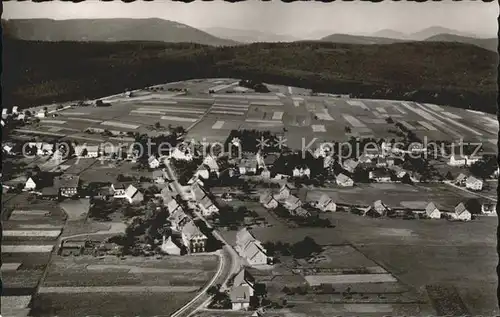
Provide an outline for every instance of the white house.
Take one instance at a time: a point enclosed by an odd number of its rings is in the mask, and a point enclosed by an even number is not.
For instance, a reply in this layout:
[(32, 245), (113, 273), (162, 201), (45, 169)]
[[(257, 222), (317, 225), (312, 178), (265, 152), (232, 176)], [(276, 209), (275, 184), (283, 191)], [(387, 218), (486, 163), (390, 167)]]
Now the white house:
[(425, 213), (428, 218), (433, 219), (440, 219), (441, 217), (441, 213), (438, 208), (437, 208), (433, 202), (431, 202), (426, 206), (425, 211)]
[(33, 177), (29, 177), (26, 182), (24, 188), (25, 191), (30, 191), (35, 190), (37, 185), (36, 184), (35, 179), (34, 181)]
[(383, 170), (377, 170), (373, 171), (370, 171), (369, 174), (369, 179), (378, 182), (390, 182), (391, 180), (391, 176), (387, 171)]
[(344, 187), (352, 187), (354, 184), (353, 180), (349, 177), (346, 175), (342, 173), (341, 173), (336, 176), (336, 181), (337, 185)]
[(95, 158), (99, 157), (99, 146), (97, 145), (88, 145), (87, 147), (86, 145), (87, 153), (87, 157), (91, 158)]
[(322, 211), (327, 212), (329, 211), (334, 212), (336, 211), (336, 205), (331, 198), (327, 194), (323, 194), (317, 202), (315, 207)]
[(158, 184), (162, 184), (165, 183), (166, 178), (165, 176), (165, 172), (161, 170), (156, 170), (152, 172), (152, 178), (154, 182)]
[(468, 189), (475, 190), (473, 191), (478, 191), (482, 190), (483, 186), (483, 181), (473, 176), (469, 176), (471, 177), (468, 177), (465, 183), (465, 187)]
[(292, 176), (295, 177), (310, 177), (310, 170), (308, 167), (302, 168), (295, 167), (292, 172)]
[(186, 150), (182, 149), (182, 150), (177, 147), (176, 146), (173, 150), (171, 149), (170, 153), (170, 157), (179, 160), (184, 160), (191, 161), (193, 158), (193, 156), (189, 148), (185, 149)]
[(12, 114), (18, 114), (18, 106), (13, 106), (12, 110)]
[(40, 118), (45, 118), (46, 116), (46, 111), (42, 109), (43, 110), (38, 111), (35, 115), (35, 117)]
[(135, 186), (131, 185), (129, 185), (125, 191), (125, 198), (130, 204), (142, 202), (144, 200), (144, 196), (143, 195)]
[(378, 158), (376, 157), (380, 156), (380, 152), (379, 149), (375, 148), (368, 148), (364, 150), (363, 154), (367, 157), (371, 159)]
[(189, 253), (194, 253), (205, 252), (207, 242), (208, 238), (203, 234), (192, 220), (186, 223), (182, 228), (181, 233), (183, 242), (187, 249)]
[(161, 250), (166, 253), (170, 255), (179, 255), (181, 254), (181, 250), (179, 246), (177, 246), (172, 240), (170, 235), (167, 239), (164, 235), (163, 237), (163, 241), (161, 246)]
[(262, 171), (260, 175), (262, 178), (269, 179), (271, 178), (271, 174), (269, 170), (266, 168), (263, 170)]
[(460, 173), (455, 180), (455, 184), (461, 186), (465, 186), (467, 178), (466, 174)]
[(251, 240), (253, 241), (249, 242), (243, 252), (244, 257), (251, 266), (262, 265), (264, 265), (268, 263), (267, 251), (265, 249), (261, 244), (260, 242), (256, 240)]
[(193, 177), (196, 177), (204, 179), (208, 179), (210, 174), (209, 170), (202, 165), (200, 165), (194, 174)]
[(373, 205), (373, 209), (382, 216), (386, 215), (389, 210), (391, 210), (380, 200), (376, 200)]
[(8, 110), (7, 108), (3, 108), (2, 111), (2, 119), (6, 119), (8, 116)]
[(154, 169), (158, 168), (160, 165), (160, 161), (155, 157), (157, 156), (150, 156), (148, 159), (148, 164), (149, 168)]
[(471, 214), (467, 209), (465, 205), (461, 202), (455, 207), (454, 212), (450, 214), (451, 218), (455, 220), (458, 220), (467, 221), (471, 220)]

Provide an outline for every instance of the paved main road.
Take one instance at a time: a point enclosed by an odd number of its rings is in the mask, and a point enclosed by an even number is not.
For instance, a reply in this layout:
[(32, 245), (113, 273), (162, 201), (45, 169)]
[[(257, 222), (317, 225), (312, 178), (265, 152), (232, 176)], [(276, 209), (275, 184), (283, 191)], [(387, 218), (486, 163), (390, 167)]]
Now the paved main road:
[[(199, 213), (195, 211), (195, 214), (206, 223), (207, 227), (213, 229), (212, 233), (214, 237), (223, 243), (224, 245), (222, 249), (219, 253), (220, 257), (220, 263), (218, 271), (212, 280), (189, 302), (171, 315), (171, 317), (187, 317), (192, 316), (195, 312), (204, 307), (208, 304), (211, 298), (206, 292), (207, 289), (213, 285), (222, 284), (221, 291), (227, 289), (227, 284), (231, 276), (239, 271), (241, 267), (241, 262), (238, 255), (231, 245), (227, 243), (227, 242), (218, 231), (214, 229), (208, 221)], [(172, 181), (174, 187), (184, 200), (188, 200), (188, 198), (180, 185), (176, 176), (172, 169), (168, 158), (164, 160), (167, 174)]]

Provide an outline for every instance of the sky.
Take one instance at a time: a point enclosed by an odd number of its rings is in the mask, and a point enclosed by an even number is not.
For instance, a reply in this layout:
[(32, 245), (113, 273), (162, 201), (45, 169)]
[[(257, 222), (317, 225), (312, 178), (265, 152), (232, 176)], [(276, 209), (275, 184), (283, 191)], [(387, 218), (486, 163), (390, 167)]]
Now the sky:
[(406, 33), (412, 33), (431, 26), (441, 26), (484, 37), (495, 37), (497, 33), (497, 18), (499, 11), (498, 2), (467, 1), (453, 2), (449, 0), (420, 3), (405, 1), (386, 1), (375, 3), (361, 1), (324, 3), (320, 2), (302, 2), (286, 3), (276, 0), (268, 2), (249, 0), (237, 3), (231, 3), (218, 0), (210, 2), (196, 1), (189, 3), (166, 1), (124, 3), (120, 1), (102, 2), (95, 0), (88, 0), (80, 3), (53, 1), (39, 3), (28, 1), (11, 1), (3, 3), (4, 9), (2, 18), (9, 19), (49, 18), (60, 20), (64, 19), (101, 18), (159, 18), (180, 22), (197, 28), (224, 27), (238, 29), (256, 30), (273, 33), (308, 37), (312, 35), (321, 36), (333, 33), (368, 34), (384, 29), (391, 29)]

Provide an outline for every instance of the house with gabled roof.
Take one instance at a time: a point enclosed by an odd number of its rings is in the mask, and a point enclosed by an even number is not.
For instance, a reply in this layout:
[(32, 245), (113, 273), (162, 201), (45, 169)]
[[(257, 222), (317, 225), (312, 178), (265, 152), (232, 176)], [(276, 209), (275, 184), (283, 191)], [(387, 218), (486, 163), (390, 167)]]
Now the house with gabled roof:
[(258, 240), (251, 240), (246, 246), (242, 253), (243, 257), (247, 260), (248, 264), (252, 266), (257, 265), (264, 265), (268, 263), (267, 251), (265, 249)]
[(304, 218), (310, 217), (311, 215), (311, 213), (309, 211), (302, 207), (299, 207), (290, 212), (292, 215)]
[(204, 179), (209, 179), (210, 175), (210, 172), (208, 168), (204, 165), (200, 165), (196, 171), (195, 172), (193, 176), (194, 177)]
[(315, 207), (322, 211), (327, 212), (329, 211), (334, 212), (336, 211), (336, 205), (332, 198), (326, 194), (322, 194), (320, 198), (318, 200)]
[(280, 188), (278, 194), (274, 195), (274, 198), (277, 200), (282, 200), (288, 198), (295, 189), (295, 188), (293, 185), (286, 183)]
[(260, 203), (267, 209), (274, 209), (278, 207), (278, 201), (268, 192), (264, 193), (260, 196)]
[(336, 184), (343, 187), (351, 187), (354, 185), (354, 181), (349, 177), (346, 175), (342, 173), (341, 173), (336, 176)]
[(380, 200), (376, 200), (373, 205), (373, 209), (382, 216), (385, 216), (390, 209)]
[(77, 195), (78, 194), (79, 182), (79, 176), (77, 175), (60, 175), (62, 176), (55, 177), (54, 180), (54, 186), (62, 197), (72, 197)]
[(112, 183), (110, 187), (110, 191), (114, 198), (125, 198), (126, 187), (124, 183), (116, 182), (117, 183)]
[(181, 230), (182, 238), (183, 242), (187, 249), (189, 253), (196, 253), (205, 252), (206, 246), (208, 239), (199, 229), (196, 225), (192, 219), (183, 226)]
[(380, 150), (377, 148), (366, 148), (363, 153), (365, 156), (371, 159), (372, 159), (376, 158), (380, 156)]
[(232, 288), (230, 294), (230, 298), (232, 306), (232, 310), (245, 310), (249, 308), (251, 295), (250, 296), (251, 290), (250, 286), (245, 285), (244, 286), (240, 286)]
[(425, 213), (428, 218), (433, 219), (440, 219), (441, 217), (441, 213), (438, 208), (437, 208), (433, 202), (431, 202), (426, 206), (425, 211)]
[(359, 162), (353, 159), (347, 159), (347, 160), (343, 162), (343, 166), (344, 170), (348, 171), (349, 173), (353, 173), (356, 168), (359, 164)]
[(207, 196), (207, 194), (203, 188), (197, 183), (194, 183), (191, 187), (192, 194), (195, 200), (200, 201), (205, 197)]
[(293, 211), (298, 208), (302, 206), (302, 202), (301, 201), (298, 197), (294, 195), (289, 195), (284, 202), (284, 207), (290, 211)]
[(362, 154), (358, 159), (359, 164), (363, 164), (365, 165), (372, 164), (372, 162), (373, 162), (371, 157), (367, 156), (366, 154)]
[(148, 158), (148, 164), (149, 168), (154, 169), (158, 168), (160, 165), (160, 161), (156, 158), (157, 157), (153, 155)]
[(252, 233), (245, 227), (244, 227), (237, 232), (236, 239), (236, 244), (241, 252), (250, 241), (255, 240), (256, 240)]
[(170, 214), (169, 219), (171, 222), (172, 226), (171, 226), (173, 230), (180, 232), (185, 224), (191, 220), (188, 216), (183, 210), (182, 208), (176, 208), (174, 212)]
[(208, 167), (210, 173), (215, 173), (218, 177), (219, 173), (219, 166), (215, 157), (211, 155), (209, 155), (203, 160), (203, 164)]
[(467, 180), (467, 176), (463, 173), (460, 173), (457, 177), (454, 182), (456, 183), (454, 184), (461, 186), (465, 186), (466, 180)]
[(144, 196), (143, 195), (136, 187), (131, 184), (132, 185), (129, 185), (125, 191), (125, 199), (131, 204), (139, 203), (143, 201), (144, 200)]
[(169, 212), (170, 215), (174, 214), (178, 209), (182, 210), (182, 208), (180, 204), (175, 200), (177, 199), (171, 199), (167, 204), (167, 208)]
[(219, 212), (219, 209), (212, 201), (208, 196), (204, 196), (206, 197), (202, 198), (198, 205), (199, 205), (201, 211), (203, 216), (205, 217), (209, 217)]
[(481, 213), (484, 214), (490, 215), (491, 214), (495, 214), (496, 212), (496, 203), (484, 203), (482, 204), (481, 205)]
[(246, 285), (250, 286), (251, 290), (251, 296), (253, 296), (253, 293), (255, 285), (255, 279), (246, 268), (242, 268), (239, 272), (234, 278), (232, 288), (236, 287)]
[(310, 177), (310, 171), (309, 167), (305, 166), (306, 167), (300, 167), (300, 169), (297, 165), (292, 171), (292, 176), (295, 177)]
[(465, 187), (468, 189), (476, 191), (478, 191), (482, 190), (483, 186), (483, 181), (473, 176), (469, 176), (471, 177), (468, 177), (465, 183)]
[(467, 221), (471, 220), (472, 215), (471, 214), (467, 209), (464, 203), (461, 202), (455, 207), (454, 212), (450, 213), (451, 218), (455, 220), (458, 220)]
[(369, 174), (369, 179), (374, 181), (377, 182), (391, 182), (391, 177), (390, 173), (386, 170), (380, 169), (376, 169), (378, 170), (370, 171)]
[(154, 182), (158, 184), (162, 184), (165, 183), (164, 171), (158, 170), (156, 170), (152, 172), (152, 178)]
[(239, 173), (242, 175), (254, 174), (257, 172), (257, 168), (258, 164), (256, 159), (255, 156), (244, 159), (242, 159), (238, 165)]
[(167, 239), (166, 236), (163, 236), (163, 241), (161, 246), (161, 250), (167, 254), (170, 255), (181, 255), (181, 248), (172, 240), (172, 236), (169, 236)]
[(29, 176), (25, 183), (24, 190), (27, 191), (31, 191), (36, 189), (37, 187), (36, 177), (34, 176), (30, 177)]

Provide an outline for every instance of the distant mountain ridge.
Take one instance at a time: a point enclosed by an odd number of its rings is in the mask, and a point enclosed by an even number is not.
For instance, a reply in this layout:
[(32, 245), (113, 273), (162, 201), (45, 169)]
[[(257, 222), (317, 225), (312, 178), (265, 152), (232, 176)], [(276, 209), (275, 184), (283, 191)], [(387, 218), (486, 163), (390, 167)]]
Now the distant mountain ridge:
[(344, 34), (333, 34), (322, 38), (321, 37), (320, 41), (324, 41), (337, 43), (348, 44), (363, 44), (367, 45), (372, 44), (390, 44), (402, 42), (404, 41), (397, 39), (380, 37), (364, 36)]
[(450, 34), (439, 34), (428, 38), (424, 41), (441, 42), (456, 42), (474, 45), (484, 48), (491, 51), (497, 51), (498, 47), (498, 38), (475, 38), (456, 35)]
[(23, 40), (42, 41), (90, 41), (94, 42), (102, 41), (106, 42), (127, 41), (148, 41), (171, 42), (188, 42), (215, 46), (230, 45), (236, 45), (240, 43), (230, 40), (222, 39), (190, 26), (180, 23), (172, 21), (154, 18), (150, 19), (130, 19), (79, 19), (63, 20), (41, 19), (26, 19), (2, 20), (2, 25), (7, 30), (10, 37)]
[(237, 29), (221, 27), (212, 27), (210, 28), (203, 29), (204, 31), (217, 37), (231, 40), (244, 43), (267, 42), (290, 42), (299, 41), (300, 39), (293, 36), (287, 35), (277, 34), (255, 30), (249, 30)]

